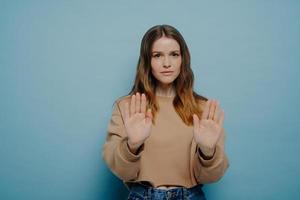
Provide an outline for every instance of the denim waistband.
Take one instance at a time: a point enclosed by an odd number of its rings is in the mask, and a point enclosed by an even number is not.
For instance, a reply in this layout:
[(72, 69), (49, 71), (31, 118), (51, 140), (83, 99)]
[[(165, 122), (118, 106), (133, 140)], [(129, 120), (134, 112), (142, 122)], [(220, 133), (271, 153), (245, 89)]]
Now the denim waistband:
[(204, 196), (202, 189), (203, 184), (199, 184), (192, 187), (191, 188), (179, 187), (168, 189), (161, 189), (150, 186), (145, 185), (140, 183), (131, 183), (128, 185), (131, 192), (134, 192), (139, 194), (142, 196), (149, 196), (155, 197), (162, 196), (177, 197), (181, 197), (188, 196), (194, 193), (202, 193)]

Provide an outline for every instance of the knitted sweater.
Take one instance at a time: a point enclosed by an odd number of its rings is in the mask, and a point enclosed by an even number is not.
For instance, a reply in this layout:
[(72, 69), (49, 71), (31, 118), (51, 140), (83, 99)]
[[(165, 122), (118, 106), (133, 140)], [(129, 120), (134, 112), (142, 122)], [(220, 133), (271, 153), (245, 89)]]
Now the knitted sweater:
[(182, 120), (176, 112), (172, 103), (174, 98), (168, 97), (156, 96), (160, 109), (156, 117), (155, 125), (152, 123), (151, 133), (142, 146), (141, 150), (137, 154), (133, 154), (129, 149), (127, 143), (127, 138), (124, 125), (123, 117), (121, 113), (125, 106), (126, 101), (130, 104), (130, 95), (117, 99), (114, 103), (111, 119), (108, 125), (108, 130), (106, 140), (102, 150), (102, 154), (103, 158), (113, 173), (118, 177), (123, 180), (125, 184), (132, 182), (147, 182), (154, 187), (165, 186), (183, 186), (188, 188), (196, 185), (214, 182), (220, 179), (224, 174), (229, 165), (227, 157), (224, 151), (224, 147), (225, 133), (223, 128), (222, 134), (218, 142), (214, 156), (209, 161), (202, 158), (198, 150), (198, 146), (193, 138), (193, 126), (187, 126)]

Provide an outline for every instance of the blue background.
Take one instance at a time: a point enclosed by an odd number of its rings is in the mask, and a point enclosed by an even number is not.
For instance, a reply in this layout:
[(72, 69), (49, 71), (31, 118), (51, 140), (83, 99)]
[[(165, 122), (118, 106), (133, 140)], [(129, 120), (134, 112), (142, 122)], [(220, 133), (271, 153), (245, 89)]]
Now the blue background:
[(169, 24), (175, 26), (183, 35), (190, 49), (192, 57), (192, 66), (195, 76), (195, 90), (206, 97), (219, 99), (225, 112), (225, 128), (227, 132), (226, 151), (230, 161), (230, 167), (221, 181), (204, 187), (208, 200), (247, 199), (265, 200), (300, 199), (300, 162), (299, 158), (300, 144), (300, 102), (299, 82), (300, 70), (300, 1), (293, 0), (269, 1), (145, 1), (136, 0), (122, 1), (1, 1), (0, 6), (0, 153), (1, 158), (0, 171), (0, 199), (10, 200), (21, 199), (41, 199), (45, 200), (60, 199), (88, 200), (105, 199), (126, 199), (127, 190), (121, 181), (112, 174), (106, 166), (101, 157), (101, 149), (104, 142), (114, 100), (119, 97), (128, 93), (133, 83), (141, 39), (146, 30), (157, 24)]

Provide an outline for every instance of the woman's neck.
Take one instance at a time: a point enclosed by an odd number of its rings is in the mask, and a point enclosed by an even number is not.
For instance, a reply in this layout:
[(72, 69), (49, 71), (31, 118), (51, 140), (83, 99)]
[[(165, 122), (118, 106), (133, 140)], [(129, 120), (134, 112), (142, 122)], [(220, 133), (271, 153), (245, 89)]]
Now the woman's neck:
[(158, 86), (156, 89), (156, 95), (159, 96), (170, 97), (174, 97), (176, 94), (175, 89), (173, 85), (169, 86)]

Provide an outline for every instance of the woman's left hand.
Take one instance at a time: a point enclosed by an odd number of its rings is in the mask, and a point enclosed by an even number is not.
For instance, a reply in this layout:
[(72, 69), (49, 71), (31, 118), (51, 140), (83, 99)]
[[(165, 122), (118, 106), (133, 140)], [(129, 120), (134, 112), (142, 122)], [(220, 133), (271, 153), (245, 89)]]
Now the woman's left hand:
[(206, 103), (200, 120), (196, 114), (193, 114), (194, 132), (194, 138), (196, 142), (199, 146), (201, 150), (201, 151), (204, 155), (209, 157), (213, 156), (215, 149), (217, 143), (221, 135), (223, 123), (224, 121), (224, 112), (220, 107), (218, 101), (214, 100), (208, 100)]

